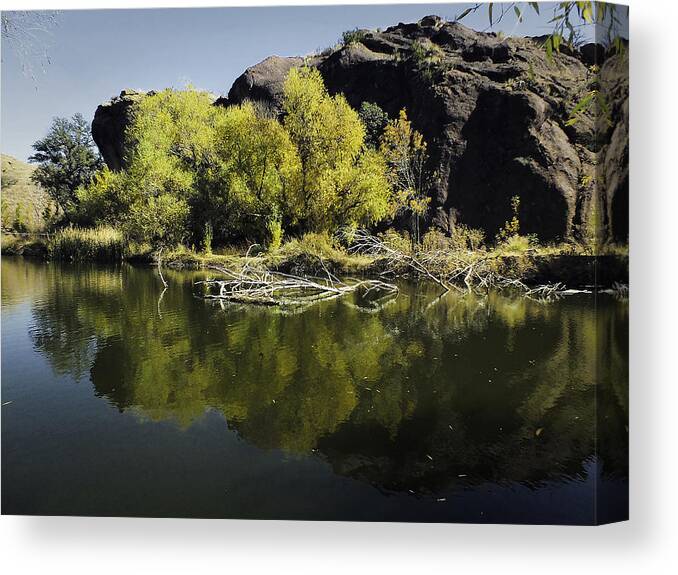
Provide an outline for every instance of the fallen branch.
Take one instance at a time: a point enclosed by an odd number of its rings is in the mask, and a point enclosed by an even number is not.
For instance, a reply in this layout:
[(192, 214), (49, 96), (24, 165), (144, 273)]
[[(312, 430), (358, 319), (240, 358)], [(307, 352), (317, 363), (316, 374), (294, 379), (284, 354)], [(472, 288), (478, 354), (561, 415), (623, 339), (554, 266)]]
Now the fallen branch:
[(351, 240), (349, 251), (375, 256), (379, 256), (383, 258), (387, 261), (387, 265), (406, 265), (418, 273), (426, 276), (433, 281), (441, 286), (446, 292), (450, 290), (452, 286), (443, 278), (433, 273), (425, 263), (411, 255), (402, 252), (394, 248), (379, 238), (362, 229), (351, 231)]
[(386, 269), (382, 274), (392, 273), (405, 266), (417, 274), (428, 278), (444, 288), (445, 293), (453, 288), (462, 291), (486, 291), (493, 288), (503, 289), (512, 288), (523, 292), (526, 297), (546, 301), (555, 298), (566, 288), (561, 283), (530, 287), (519, 279), (505, 276), (498, 271), (497, 258), (484, 252), (478, 252), (443, 250), (433, 250), (410, 254), (399, 250), (387, 242), (363, 229), (343, 231), (351, 252), (382, 258)]
[(378, 295), (373, 301), (377, 303), (398, 293), (397, 286), (378, 280), (362, 280), (351, 283), (343, 282), (329, 272), (321, 258), (321, 264), (326, 274), (326, 278), (309, 278), (273, 271), (260, 267), (252, 267), (249, 257), (240, 272), (223, 267), (213, 266), (209, 268), (222, 273), (223, 278), (200, 281), (195, 284), (205, 286), (207, 293), (203, 294), (203, 298), (250, 304), (275, 306), (306, 305), (338, 298), (352, 293), (361, 292), (363, 296), (374, 294)]

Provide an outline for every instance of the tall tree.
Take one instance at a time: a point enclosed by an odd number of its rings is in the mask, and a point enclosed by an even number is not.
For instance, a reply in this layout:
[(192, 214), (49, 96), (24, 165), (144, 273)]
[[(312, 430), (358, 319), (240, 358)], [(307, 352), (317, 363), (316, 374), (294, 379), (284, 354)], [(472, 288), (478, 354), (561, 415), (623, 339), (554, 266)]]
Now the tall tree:
[(102, 166), (102, 161), (91, 136), (90, 127), (81, 114), (76, 114), (71, 118), (55, 118), (46, 137), (33, 144), (34, 153), (28, 161), (40, 164), (32, 175), (32, 179), (44, 188), (56, 204), (61, 216), (67, 221), (72, 221), (77, 217), (78, 197), (76, 193), (79, 187), (88, 185), (93, 177)]
[(301, 227), (313, 231), (324, 231), (345, 223), (368, 225), (387, 216), (390, 208), (391, 190), (385, 175), (385, 165), (373, 151), (366, 152), (364, 127), (357, 112), (350, 107), (343, 95), (329, 96), (317, 68), (297, 68), (290, 71), (284, 87), (284, 125), (298, 153), (301, 168), (299, 181), (295, 189), (295, 207)]

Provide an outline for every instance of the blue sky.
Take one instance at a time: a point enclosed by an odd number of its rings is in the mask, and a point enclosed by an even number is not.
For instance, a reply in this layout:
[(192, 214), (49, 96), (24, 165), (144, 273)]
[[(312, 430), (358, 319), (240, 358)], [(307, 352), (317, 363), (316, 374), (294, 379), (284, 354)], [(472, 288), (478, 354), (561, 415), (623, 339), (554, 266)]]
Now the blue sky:
[[(64, 11), (58, 14), (57, 23), (44, 39), (51, 60), (44, 71), (36, 64), (34, 79), (22, 71), (21, 63), (3, 37), (2, 44), (1, 133), (0, 149), (24, 161), (31, 153), (31, 144), (46, 133), (53, 117), (70, 116), (79, 111), (90, 121), (97, 105), (127, 88), (145, 90), (184, 86), (188, 83), (218, 95), (227, 93), (233, 81), (248, 67), (271, 55), (303, 55), (334, 44), (344, 30), (355, 28), (383, 28), (402, 22), (412, 22), (432, 13), (451, 20), (469, 5), (461, 4), (393, 5), (238, 8)], [(552, 27), (546, 22), (552, 9), (545, 5), (540, 18), (529, 9), (522, 24), (518, 24), (511, 13), (493, 30), (518, 35), (548, 34)], [(482, 30), (488, 27), (487, 10), (465, 17), (464, 24)]]

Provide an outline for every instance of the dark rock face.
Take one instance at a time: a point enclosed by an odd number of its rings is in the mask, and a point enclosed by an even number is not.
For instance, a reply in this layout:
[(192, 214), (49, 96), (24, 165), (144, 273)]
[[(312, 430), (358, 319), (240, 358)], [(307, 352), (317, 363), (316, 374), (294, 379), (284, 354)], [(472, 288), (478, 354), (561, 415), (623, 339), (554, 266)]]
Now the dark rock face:
[(576, 199), (581, 162), (560, 126), (548, 117), (548, 104), (530, 92), (509, 92), (489, 86), (479, 92), (475, 108), (468, 118), (462, 130), (466, 146), (456, 165), (455, 177), (450, 180), (449, 196), (466, 224), (488, 230), (498, 230), (507, 219), (507, 206), (513, 194), (521, 198), (520, 216), (522, 233), (535, 233), (546, 239), (566, 238), (570, 235)]
[(134, 104), (144, 97), (145, 93), (132, 90), (122, 90), (120, 95), (97, 107), (92, 124), (92, 135), (104, 160), (110, 169), (119, 170), (125, 166), (125, 130), (131, 122)]
[[(602, 163), (606, 177), (601, 199), (607, 231), (617, 240), (628, 234), (628, 104), (628, 74), (606, 71), (615, 58), (607, 58), (600, 45), (585, 45), (580, 54), (564, 49), (549, 62), (542, 45), (546, 37), (504, 39), (430, 16), (417, 23), (399, 24), (381, 32), (367, 31), (361, 41), (320, 56), (297, 58), (271, 57), (245, 71), (235, 82), (226, 97), (216, 101), (220, 105), (238, 104), (246, 99), (263, 102), (281, 114), (283, 83), (290, 68), (304, 64), (318, 67), (331, 94), (342, 93), (356, 110), (365, 101), (376, 103), (393, 118), (405, 107), (415, 128), (423, 134), (429, 146), (430, 168), (436, 175), (431, 195), (430, 223), (449, 232), (457, 221), (484, 229), (491, 238), (511, 215), (511, 197), (520, 196), (521, 233), (536, 233), (544, 242), (577, 236), (587, 225)], [(118, 98), (98, 108), (93, 127), (95, 139), (110, 167), (117, 169), (124, 160), (121, 135), (128, 120), (128, 96)], [(603, 126), (589, 110), (571, 127), (566, 124), (574, 104), (588, 92), (594, 79), (592, 63), (601, 67), (600, 78), (608, 80), (611, 116)], [(420, 61), (413, 49), (415, 42), (431, 43), (439, 56), (434, 62)]]
[(285, 58), (277, 56), (271, 56), (255, 66), (249, 68), (235, 81), (228, 94), (228, 102), (241, 102), (246, 99), (271, 103), (279, 109), (282, 105), (283, 87), (286, 76), (291, 68), (303, 65), (304, 59), (299, 57), (291, 58)]
[(603, 223), (607, 226), (611, 238), (617, 242), (627, 242), (629, 233), (629, 109), (628, 60), (614, 54), (607, 60), (601, 69), (600, 80), (600, 89), (609, 108), (609, 116), (602, 111), (599, 115), (597, 130), (601, 142), (596, 171), (596, 179), (599, 183), (599, 188), (603, 196), (605, 210)]

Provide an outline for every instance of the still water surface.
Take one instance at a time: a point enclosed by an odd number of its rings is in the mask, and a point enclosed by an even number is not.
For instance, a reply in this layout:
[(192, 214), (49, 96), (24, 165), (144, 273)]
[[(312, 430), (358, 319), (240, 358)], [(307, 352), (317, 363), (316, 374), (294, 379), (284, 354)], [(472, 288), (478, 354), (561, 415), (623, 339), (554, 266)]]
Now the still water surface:
[(362, 520), (563, 523), (587, 524), (626, 517), (628, 478), (628, 302), (609, 295), (575, 295), (547, 304), (493, 294), (483, 297), (450, 294), (436, 302), (436, 289), (406, 284), (396, 301), (380, 310), (363, 310), (350, 300), (327, 302), (298, 313), (240, 306), (221, 307), (194, 297), (193, 281), (205, 276), (199, 272), (167, 272), (170, 287), (159, 302), (162, 286), (153, 270), (129, 266), (105, 267), (47, 264), (7, 257), (2, 259), (2, 513)]

